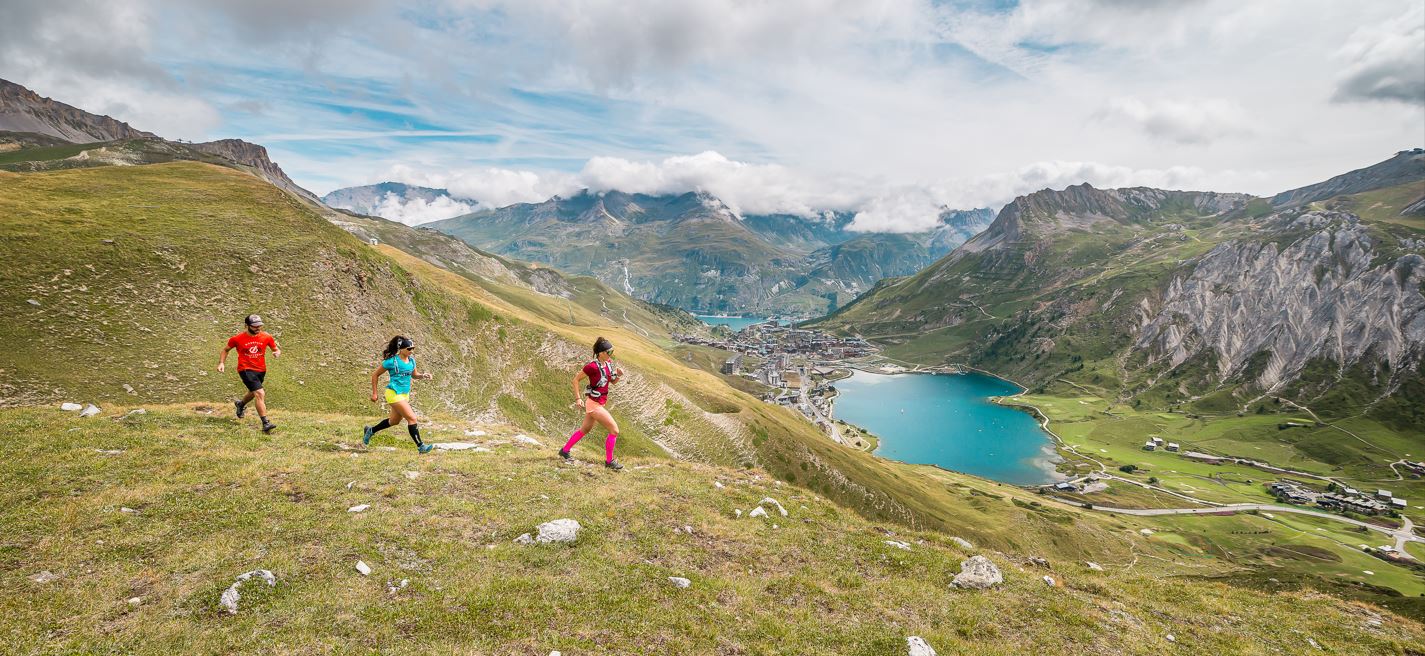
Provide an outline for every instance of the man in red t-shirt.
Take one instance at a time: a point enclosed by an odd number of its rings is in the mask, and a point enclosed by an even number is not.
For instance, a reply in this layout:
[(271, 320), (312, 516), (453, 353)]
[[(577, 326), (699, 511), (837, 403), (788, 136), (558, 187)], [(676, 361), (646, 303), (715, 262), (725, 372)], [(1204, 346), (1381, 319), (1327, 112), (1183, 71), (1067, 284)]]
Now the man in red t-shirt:
[(245, 317), (246, 331), (230, 338), (221, 353), (217, 371), (224, 372), (228, 350), (238, 350), (238, 375), (249, 392), (240, 400), (234, 401), (237, 418), (243, 418), (246, 404), (255, 400), (258, 413), (262, 423), (262, 430), (267, 434), (277, 427), (267, 418), (263, 385), (266, 371), (265, 362), (265, 350), (270, 348), (275, 358), (280, 357), (281, 351), (273, 336), (261, 330), (263, 322), (259, 315), (253, 314)]

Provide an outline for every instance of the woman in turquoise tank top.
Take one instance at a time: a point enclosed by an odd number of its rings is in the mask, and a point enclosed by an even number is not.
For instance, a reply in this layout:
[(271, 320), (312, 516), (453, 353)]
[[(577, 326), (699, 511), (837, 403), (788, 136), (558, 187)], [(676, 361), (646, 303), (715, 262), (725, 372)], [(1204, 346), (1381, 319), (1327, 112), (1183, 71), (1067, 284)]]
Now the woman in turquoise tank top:
[(408, 432), (421, 454), (430, 452), (434, 445), (424, 444), (420, 436), (417, 418), (409, 403), (411, 379), (429, 379), (433, 377), (431, 373), (418, 371), (413, 352), (416, 345), (409, 338), (398, 335), (391, 340), (383, 351), (381, 365), (372, 372), (371, 379), (372, 391), (370, 399), (374, 404), (382, 398), (377, 389), (382, 373), (388, 374), (388, 382), (383, 393), (389, 409), (389, 416), (376, 425), (364, 427), (363, 444), (368, 444), (375, 433), (398, 424), (404, 419), (408, 425)]

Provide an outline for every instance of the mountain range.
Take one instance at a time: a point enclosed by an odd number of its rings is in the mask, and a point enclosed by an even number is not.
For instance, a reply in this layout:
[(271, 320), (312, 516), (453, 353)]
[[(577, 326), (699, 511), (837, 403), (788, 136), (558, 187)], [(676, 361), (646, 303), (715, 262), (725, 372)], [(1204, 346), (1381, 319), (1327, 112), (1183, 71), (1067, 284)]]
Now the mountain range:
[(1425, 425), (1425, 298), (1421, 294), (1425, 254), (1425, 150), (1405, 150), (1378, 164), (1267, 199), (1244, 195), (1134, 188), (1103, 190), (1084, 184), (1022, 196), (1002, 209), (989, 228), (914, 276), (890, 280), (815, 325), (873, 338), (897, 358), (928, 364), (959, 363), (1005, 373), (1039, 390), (1087, 386), (1125, 402), (1219, 410), (1245, 408), (1266, 396), (1283, 397), (1334, 417), (1364, 411), (1406, 431)]
[(702, 191), (671, 195), (630, 194), (617, 191), (593, 192), (587, 190), (566, 198), (556, 197), (540, 203), (518, 204), (434, 222), (426, 226), (455, 236), (480, 249), (595, 277), (638, 298), (700, 312), (740, 312), (816, 316), (850, 301), (884, 277), (913, 274), (989, 223), (990, 210), (944, 211), (935, 230), (904, 234), (855, 232), (849, 228), (854, 215), (842, 212), (808, 217), (789, 215), (738, 215), (719, 199)]

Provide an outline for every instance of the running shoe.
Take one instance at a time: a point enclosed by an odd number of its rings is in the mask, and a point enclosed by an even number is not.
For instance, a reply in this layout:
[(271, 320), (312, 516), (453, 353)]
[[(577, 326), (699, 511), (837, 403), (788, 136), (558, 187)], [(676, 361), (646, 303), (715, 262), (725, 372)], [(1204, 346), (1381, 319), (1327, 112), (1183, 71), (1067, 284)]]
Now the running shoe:
[(265, 421), (262, 426), (262, 431), (269, 434), (278, 427), (275, 423)]
[(624, 469), (624, 466), (616, 461), (609, 461), (605, 463), (605, 467), (611, 470), (618, 471)]
[(434, 444), (424, 444), (417, 448), (420, 454), (425, 454), (430, 452), (435, 448)]
[(567, 461), (572, 461), (572, 457), (570, 452), (566, 450), (561, 450), (558, 452), (560, 457)]
[(363, 445), (368, 445), (374, 433), (372, 426), (365, 426), (363, 436)]
[(245, 404), (239, 400), (235, 400), (234, 403), (236, 411), (236, 417), (240, 419), (244, 417), (245, 413)]

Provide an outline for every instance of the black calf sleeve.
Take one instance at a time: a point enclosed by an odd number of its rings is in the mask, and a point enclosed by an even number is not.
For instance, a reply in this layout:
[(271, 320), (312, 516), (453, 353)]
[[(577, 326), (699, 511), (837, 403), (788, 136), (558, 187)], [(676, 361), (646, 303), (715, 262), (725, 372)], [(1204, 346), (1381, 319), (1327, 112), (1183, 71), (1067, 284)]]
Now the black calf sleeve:
[(415, 444), (419, 447), (423, 445), (419, 432), (418, 424), (408, 424), (408, 431)]
[(390, 427), (391, 425), (388, 419), (383, 418), (380, 422), (372, 427), (372, 432), (378, 432)]

